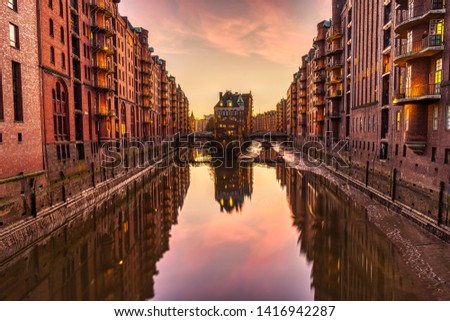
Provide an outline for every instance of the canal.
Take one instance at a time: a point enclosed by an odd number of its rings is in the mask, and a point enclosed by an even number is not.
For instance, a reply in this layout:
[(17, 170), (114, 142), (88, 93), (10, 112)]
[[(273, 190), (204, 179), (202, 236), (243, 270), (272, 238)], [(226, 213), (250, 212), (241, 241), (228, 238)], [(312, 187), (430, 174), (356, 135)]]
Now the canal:
[(145, 178), (145, 184), (132, 184), (101, 204), (55, 231), (29, 248), (19, 249), (17, 254), (0, 264), (0, 300), (294, 300), (402, 300), (425, 299), (404, 263), (398, 250), (368, 219), (364, 209), (351, 200), (340, 196), (326, 187), (317, 176), (292, 169), (282, 164), (269, 166), (264, 164), (214, 168), (205, 164), (197, 164), (186, 167), (172, 166), (158, 171)]

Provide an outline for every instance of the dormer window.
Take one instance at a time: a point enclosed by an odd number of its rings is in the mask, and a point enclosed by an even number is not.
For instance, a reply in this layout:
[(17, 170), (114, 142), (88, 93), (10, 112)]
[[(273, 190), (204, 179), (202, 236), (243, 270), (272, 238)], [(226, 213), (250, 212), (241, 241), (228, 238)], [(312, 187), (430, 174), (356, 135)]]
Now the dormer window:
[(233, 107), (233, 104), (231, 100), (228, 100), (227, 103), (228, 108), (229, 107)]

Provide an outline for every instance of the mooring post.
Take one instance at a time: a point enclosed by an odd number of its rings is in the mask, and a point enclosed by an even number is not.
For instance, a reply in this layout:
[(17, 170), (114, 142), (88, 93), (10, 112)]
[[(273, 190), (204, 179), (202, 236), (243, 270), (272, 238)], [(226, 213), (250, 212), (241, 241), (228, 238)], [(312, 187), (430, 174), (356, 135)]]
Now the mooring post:
[(398, 169), (394, 168), (392, 173), (391, 182), (391, 197), (392, 201), (395, 201), (396, 195), (396, 186), (397, 174), (397, 170)]
[(366, 165), (366, 169), (365, 184), (367, 188), (369, 184), (369, 165), (370, 165), (369, 161), (367, 161)]
[(443, 223), (444, 205), (445, 187), (446, 187), (444, 182), (440, 182), (440, 191), (439, 195), (438, 214), (438, 225), (442, 225)]

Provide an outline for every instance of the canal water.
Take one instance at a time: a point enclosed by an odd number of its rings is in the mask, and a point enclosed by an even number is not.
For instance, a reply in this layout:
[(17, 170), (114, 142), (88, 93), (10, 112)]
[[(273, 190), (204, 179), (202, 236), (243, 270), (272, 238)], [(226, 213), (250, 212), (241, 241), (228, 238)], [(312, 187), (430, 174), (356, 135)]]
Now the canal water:
[(288, 168), (283, 164), (273, 165), (259, 164), (214, 168), (210, 165), (196, 163), (186, 167), (172, 166), (146, 177), (145, 184), (132, 184), (101, 204), (36, 243), (0, 264), (0, 300), (351, 300), (403, 300), (422, 299), (407, 271), (396, 248), (367, 220), (364, 209), (330, 191), (316, 176)]

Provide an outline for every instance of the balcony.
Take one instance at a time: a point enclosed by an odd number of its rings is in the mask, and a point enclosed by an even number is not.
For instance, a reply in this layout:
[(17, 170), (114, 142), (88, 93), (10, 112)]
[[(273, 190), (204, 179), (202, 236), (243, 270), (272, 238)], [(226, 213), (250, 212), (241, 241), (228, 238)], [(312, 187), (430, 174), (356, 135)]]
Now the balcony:
[(94, 53), (101, 52), (105, 53), (107, 55), (112, 56), (114, 53), (114, 48), (109, 46), (106, 42), (92, 40), (90, 43), (91, 47), (92, 48)]
[(336, 84), (342, 83), (343, 81), (343, 77), (341, 76), (332, 76), (327, 79), (327, 84), (331, 85)]
[(384, 16), (384, 24), (385, 26), (391, 22), (392, 20), (392, 12), (390, 10), (390, 6), (388, 11), (385, 11)]
[(343, 67), (343, 64), (341, 60), (339, 59), (330, 59), (327, 64), (327, 70), (329, 71), (339, 69)]
[(115, 91), (115, 89), (114, 85), (111, 84), (106, 81), (100, 81), (98, 80), (94, 82), (94, 86), (92, 86), (98, 90), (98, 91), (102, 91), (113, 92)]
[(422, 24), (428, 22), (429, 20), (443, 18), (445, 14), (445, 2), (442, 0), (432, 0), (427, 3), (414, 5), (414, 7), (406, 10), (397, 10), (397, 15), (395, 33), (405, 36), (409, 29), (413, 28), (414, 26)]
[(148, 68), (143, 68), (141, 71), (142, 75), (145, 76), (151, 76), (151, 70)]
[(339, 45), (340, 46), (334, 46), (328, 49), (327, 55), (330, 56), (330, 55), (334, 55), (341, 54), (343, 51), (343, 47)]
[(98, 63), (94, 63), (92, 69), (93, 67), (94, 72), (104, 72), (108, 74), (110, 74), (114, 73), (114, 72), (113, 68), (109, 66), (106, 62), (96, 62)]
[(142, 96), (146, 98), (150, 98), (150, 100), (153, 96), (151, 92), (146, 90), (145, 90), (142, 92)]
[(320, 51), (316, 51), (315, 55), (314, 56), (314, 60), (319, 60), (323, 58), (324, 58), (325, 54), (324, 52)]
[(325, 77), (321, 75), (318, 75), (314, 77), (314, 83), (319, 83), (324, 81), (325, 79)]
[(394, 100), (394, 104), (400, 105), (407, 104), (411, 104), (424, 102), (428, 102), (441, 99), (441, 94), (440, 83), (438, 84), (431, 84), (415, 86), (406, 89), (396, 94), (396, 98)]
[(343, 37), (343, 33), (341, 29), (342, 28), (337, 28), (333, 27), (335, 28), (330, 28), (330, 29), (327, 35), (327, 42), (331, 43), (332, 42), (337, 39), (339, 39)]
[(325, 39), (320, 37), (316, 37), (313, 39), (313, 43), (315, 44), (319, 44), (320, 42), (324, 42), (325, 40)]
[(319, 88), (318, 88), (314, 90), (314, 95), (316, 96), (320, 96), (324, 94), (324, 93), (323, 89)]
[(323, 122), (324, 122), (325, 119), (324, 114), (322, 110), (320, 110), (317, 114), (317, 116), (316, 121), (320, 123)]
[(76, 0), (70, 0), (70, 6), (73, 11), (78, 12), (78, 1)]
[(316, 107), (321, 107), (325, 106), (325, 102), (322, 100), (316, 100), (313, 102), (313, 106)]
[(92, 10), (95, 11), (102, 12), (108, 18), (112, 17), (113, 13), (113, 9), (110, 3), (105, 0), (91, 0), (90, 3)]
[(396, 55), (394, 61), (397, 65), (401, 66), (405, 66), (406, 62), (410, 60), (424, 57), (428, 57), (436, 55), (444, 50), (443, 35), (430, 35), (421, 40), (415, 41), (411, 43), (404, 43), (396, 48)]
[(325, 66), (321, 65), (316, 65), (313, 69), (314, 72), (319, 72), (325, 69)]
[(95, 115), (99, 117), (116, 117), (116, 114), (114, 110), (107, 110), (106, 107), (102, 108), (102, 107), (98, 108), (97, 108), (95, 112)]
[(390, 62), (387, 62), (387, 63), (383, 65), (383, 73), (382, 75), (383, 77), (389, 74), (390, 74), (391, 70), (391, 66)]
[(95, 33), (104, 33), (107, 38), (112, 37), (116, 34), (115, 30), (107, 24), (95, 22), (91, 24), (91, 31)]
[(80, 61), (80, 52), (79, 48), (73, 46), (72, 49), (72, 55), (73, 59), (77, 60), (75, 61)]
[(307, 96), (307, 94), (305, 90), (301, 90), (299, 94), (299, 97), (302, 98), (306, 98)]
[(333, 99), (342, 98), (342, 90), (338, 90), (334, 91), (329, 91), (327, 94), (326, 98), (329, 99)]

